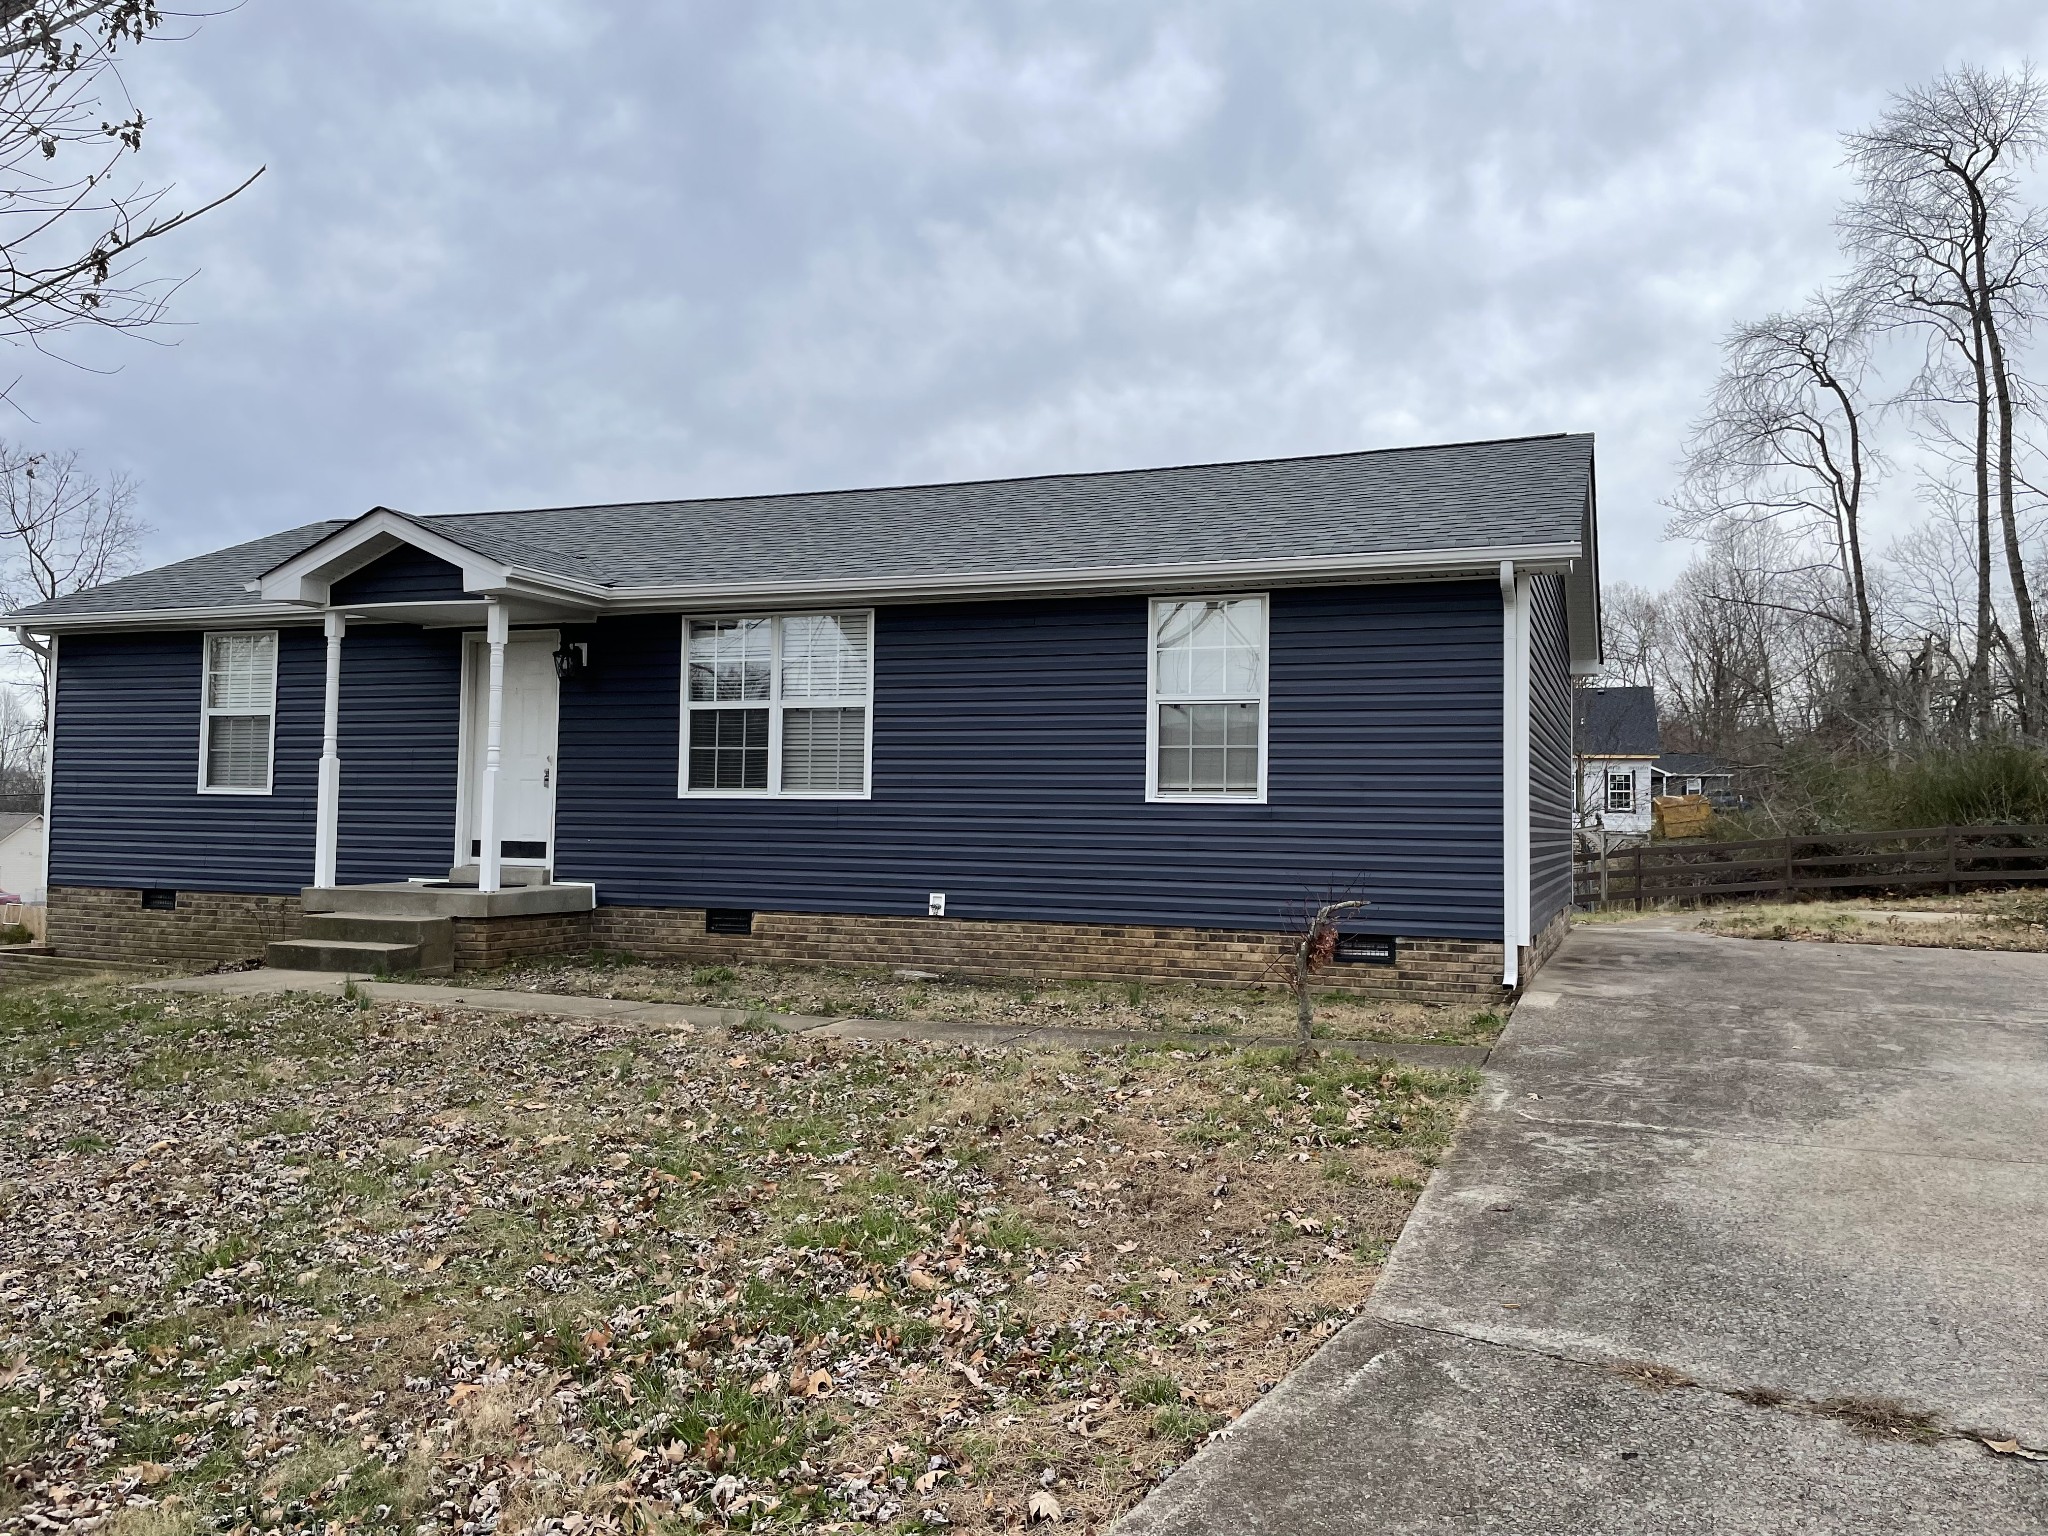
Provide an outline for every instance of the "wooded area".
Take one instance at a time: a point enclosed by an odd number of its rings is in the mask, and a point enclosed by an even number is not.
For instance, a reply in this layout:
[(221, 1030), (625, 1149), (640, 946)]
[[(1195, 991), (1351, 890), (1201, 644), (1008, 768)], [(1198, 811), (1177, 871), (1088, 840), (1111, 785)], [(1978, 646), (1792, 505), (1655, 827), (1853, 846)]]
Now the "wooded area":
[[(2048, 87), (2030, 71), (1995, 73), (1965, 67), (1894, 99), (1875, 125), (1844, 140), (1856, 190), (1837, 216), (1845, 275), (1801, 304), (1737, 327), (1725, 341), (1723, 368), (1687, 447), (1670, 533), (1697, 541), (1697, 556), (1666, 592), (1616, 584), (1607, 591), (1607, 646), (1613, 680), (1657, 687), (1670, 749), (1706, 751), (1743, 766), (1782, 826), (1841, 824), (1821, 780), (1868, 773), (1868, 765), (1947, 764), (1982, 777), (1985, 752), (2037, 756), (2048, 735), (2048, 670), (2037, 600), (2048, 575), (2048, 441), (2042, 393), (2027, 372), (2048, 292), (2048, 213), (2034, 201), (2028, 177), (2048, 140)], [(2030, 780), (2036, 770), (2008, 759), (1990, 776)], [(1953, 819), (2010, 819), (1972, 809)]]

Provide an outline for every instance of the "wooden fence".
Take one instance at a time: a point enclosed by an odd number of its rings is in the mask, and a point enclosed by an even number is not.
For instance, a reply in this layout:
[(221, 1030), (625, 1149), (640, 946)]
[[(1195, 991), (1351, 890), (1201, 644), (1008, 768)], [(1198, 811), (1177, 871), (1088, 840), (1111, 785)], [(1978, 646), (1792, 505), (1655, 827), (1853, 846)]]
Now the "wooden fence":
[(1952, 893), (1970, 887), (2048, 881), (2048, 826), (1972, 826), (1786, 837), (1703, 844), (1639, 845), (1607, 853), (1581, 852), (1574, 857), (1575, 899), (1580, 906), (1631, 904), (1638, 910), (1660, 901), (1698, 902), (1731, 898), (1938, 889)]

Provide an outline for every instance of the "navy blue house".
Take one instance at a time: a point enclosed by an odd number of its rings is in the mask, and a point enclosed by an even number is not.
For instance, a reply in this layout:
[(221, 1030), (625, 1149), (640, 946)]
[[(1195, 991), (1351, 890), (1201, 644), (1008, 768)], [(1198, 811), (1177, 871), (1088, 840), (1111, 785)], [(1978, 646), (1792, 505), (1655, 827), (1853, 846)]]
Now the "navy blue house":
[(598, 943), (653, 954), (927, 965), (980, 973), (1257, 978), (1302, 901), (1332, 889), (1367, 899), (1342, 950), (1359, 983), (1416, 996), (1482, 995), (1521, 983), (1563, 931), (1574, 811), (1571, 686), (1600, 660), (1592, 439), (1557, 436), (1298, 459), (860, 491), (438, 516), (389, 511), (301, 527), (33, 607), (7, 621), (55, 640), (49, 859), (51, 939), (62, 954), (176, 961), (236, 959), (280, 942), (293, 963), (432, 967)]

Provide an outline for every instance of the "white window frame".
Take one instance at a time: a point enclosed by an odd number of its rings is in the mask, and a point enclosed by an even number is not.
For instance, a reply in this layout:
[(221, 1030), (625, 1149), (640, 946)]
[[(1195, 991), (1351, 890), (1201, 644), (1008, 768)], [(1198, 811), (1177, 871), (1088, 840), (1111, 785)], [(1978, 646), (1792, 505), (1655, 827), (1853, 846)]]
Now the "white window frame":
[[(1637, 790), (1637, 775), (1635, 769), (1621, 770), (1607, 769), (1605, 773), (1603, 803), (1605, 811), (1612, 814), (1637, 814), (1639, 798)], [(1618, 779), (1626, 781), (1629, 802), (1625, 807), (1614, 804), (1614, 793)]]
[[(1271, 596), (1265, 590), (1211, 593), (1168, 594), (1149, 597), (1146, 645), (1147, 700), (1146, 704), (1145, 797), (1148, 802), (1170, 804), (1219, 804), (1242, 805), (1267, 803), (1269, 759), (1271, 628)], [(1166, 700), (1159, 695), (1157, 670), (1159, 627), (1169, 604), (1233, 601), (1257, 598), (1261, 606), (1259, 683), (1256, 695), (1207, 698), (1178, 697)], [(1159, 790), (1158, 777), (1159, 719), (1162, 703), (1255, 702), (1259, 705), (1259, 772), (1256, 792), (1201, 793)]]
[[(280, 632), (273, 630), (202, 631), (199, 728), (198, 733), (197, 792), (205, 795), (268, 796), (273, 793), (276, 763), (277, 687), (282, 658)], [(228, 634), (269, 638), (272, 649), (271, 685), (267, 708), (269, 731), (266, 780), (263, 787), (213, 786), (206, 781), (211, 720), (217, 715), (247, 716), (248, 710), (216, 709), (210, 704), (212, 642), (216, 637)]]
[[(682, 666), (680, 684), (681, 713), (678, 772), (678, 797), (690, 799), (742, 799), (863, 800), (872, 798), (875, 660), (877, 647), (876, 613), (872, 608), (835, 607), (782, 612), (696, 613), (683, 615), (681, 630)], [(867, 670), (864, 695), (857, 699), (849, 697), (785, 700), (781, 689), (784, 620), (833, 616), (864, 616), (868, 625)], [(830, 708), (861, 707), (864, 711), (862, 788), (858, 791), (785, 791), (782, 786), (783, 715), (786, 708)], [(692, 623), (735, 622), (747, 620), (770, 620), (770, 697), (766, 700), (696, 702), (690, 698), (690, 631)], [(689, 785), (691, 717), (694, 710), (767, 708), (769, 720), (767, 787), (760, 789), (693, 789)]]

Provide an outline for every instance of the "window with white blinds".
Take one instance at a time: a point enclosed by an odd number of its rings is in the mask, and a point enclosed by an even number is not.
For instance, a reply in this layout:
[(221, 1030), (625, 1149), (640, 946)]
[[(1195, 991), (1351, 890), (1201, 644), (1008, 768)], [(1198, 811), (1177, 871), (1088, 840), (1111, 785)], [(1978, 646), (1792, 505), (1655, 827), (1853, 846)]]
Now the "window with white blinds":
[(1151, 700), (1148, 796), (1154, 799), (1261, 800), (1265, 793), (1267, 610), (1264, 596), (1156, 599), (1151, 612)]
[(212, 632), (203, 636), (204, 654), (199, 790), (210, 793), (269, 794), (272, 787), (278, 637), (275, 631)]
[(681, 794), (865, 797), (869, 787), (873, 616), (868, 612), (688, 619), (684, 631), (684, 731)]

